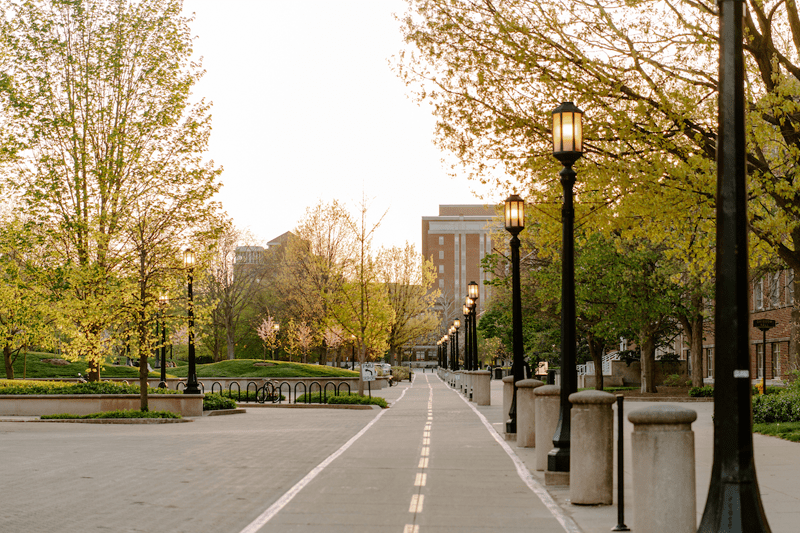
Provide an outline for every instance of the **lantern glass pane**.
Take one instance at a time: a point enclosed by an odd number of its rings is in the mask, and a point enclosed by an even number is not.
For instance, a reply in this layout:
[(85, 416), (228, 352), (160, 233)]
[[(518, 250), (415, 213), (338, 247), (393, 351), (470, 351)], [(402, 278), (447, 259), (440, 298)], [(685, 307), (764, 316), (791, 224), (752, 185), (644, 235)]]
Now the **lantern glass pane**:
[(478, 297), (478, 284), (473, 282), (468, 285), (468, 294), (470, 298), (475, 299)]
[(195, 257), (194, 252), (190, 249), (186, 249), (183, 255), (184, 267), (189, 268), (193, 267), (195, 263)]
[(575, 151), (574, 138), (574, 132), (573, 128), (574, 122), (574, 113), (563, 113), (562, 120), (562, 151), (569, 152)]
[(583, 152), (582, 145), (582, 113), (575, 113), (575, 151), (579, 152)]
[(561, 144), (561, 115), (557, 113), (553, 114), (553, 151), (558, 152), (562, 151)]

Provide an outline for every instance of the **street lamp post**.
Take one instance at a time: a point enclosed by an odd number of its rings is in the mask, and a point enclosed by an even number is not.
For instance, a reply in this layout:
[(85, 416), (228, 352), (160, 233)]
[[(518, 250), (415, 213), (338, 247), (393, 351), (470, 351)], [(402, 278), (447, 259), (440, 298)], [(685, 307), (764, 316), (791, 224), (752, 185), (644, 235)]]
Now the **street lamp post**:
[(523, 341), (522, 334), (521, 299), (520, 280), (520, 260), (519, 253), (520, 241), (518, 235), (524, 228), (524, 200), (515, 194), (506, 198), (504, 209), (505, 228), (512, 236), (510, 240), (512, 271), (512, 336), (513, 358), (512, 372), (514, 380), (512, 402), (509, 414), (509, 419), (506, 423), (506, 434), (516, 434), (517, 396), (517, 382), (524, 379)]
[(771, 319), (757, 319), (753, 321), (753, 327), (760, 329), (763, 335), (762, 342), (762, 388), (761, 395), (766, 394), (766, 335), (768, 331), (776, 326), (777, 322)]
[[(465, 370), (471, 371), (475, 369), (472, 366), (471, 328), (471, 313), (468, 305), (465, 303), (462, 307), (462, 313), (464, 317), (464, 352)], [(469, 300), (468, 296), (465, 300)]]
[(478, 355), (477, 332), (477, 304), (479, 297), (479, 287), (477, 283), (472, 280), (468, 285), (468, 295), (471, 301), (471, 305), (470, 305), (472, 316), (472, 339), (471, 344), (473, 352), (473, 370), (479, 370)]
[(187, 311), (188, 317), (188, 372), (187, 383), (183, 394), (201, 394), (197, 379), (195, 355), (194, 332), (193, 284), (193, 271), (195, 263), (195, 255), (192, 249), (188, 248), (183, 253), (184, 268), (187, 270), (188, 288), (188, 307)]
[(273, 325), (274, 335), (274, 339), (271, 346), (272, 358), (273, 362), (275, 359), (275, 348), (278, 342), (278, 337), (280, 330), (280, 326), (277, 322)]
[(160, 388), (167, 388), (166, 377), (166, 335), (165, 312), (166, 305), (168, 304), (168, 297), (163, 293), (159, 298), (159, 312), (161, 324), (161, 337), (160, 360), (161, 371), (160, 372), (160, 382), (158, 386)]
[(770, 531), (762, 503), (756, 476), (753, 450), (749, 334), (749, 294), (747, 207), (747, 182), (746, 103), (744, 87), (745, 64), (743, 51), (745, 2), (741, 0), (719, 0), (720, 25), (719, 128), (717, 139), (717, 198), (715, 339), (716, 345), (714, 403), (714, 448), (712, 472), (706, 504), (699, 528), (701, 532), (761, 533)]
[(355, 335), (351, 335), (352, 350), (351, 353), (351, 370), (355, 371), (355, 342), (356, 338)]
[(454, 337), (455, 343), (454, 341), (455, 356), (456, 370), (460, 369), (459, 337), (460, 319), (455, 319), (453, 324), (454, 332)]
[(457, 365), (457, 361), (455, 357), (455, 348), (453, 340), (455, 331), (453, 326), (451, 326), (448, 331), (448, 344), (450, 349), (449, 353), (450, 359), (451, 370), (456, 371), (458, 370)]
[(562, 276), (561, 353), (560, 417), (553, 439), (554, 449), (548, 453), (548, 471), (569, 472), (570, 440), (570, 420), (571, 404), (568, 396), (577, 391), (576, 344), (576, 315), (574, 276), (574, 221), (573, 190), (576, 174), (572, 167), (582, 155), (582, 122), (583, 112), (571, 102), (564, 102), (552, 112), (553, 126), (553, 156), (562, 163), (564, 168), (559, 172), (564, 193), (562, 212)]

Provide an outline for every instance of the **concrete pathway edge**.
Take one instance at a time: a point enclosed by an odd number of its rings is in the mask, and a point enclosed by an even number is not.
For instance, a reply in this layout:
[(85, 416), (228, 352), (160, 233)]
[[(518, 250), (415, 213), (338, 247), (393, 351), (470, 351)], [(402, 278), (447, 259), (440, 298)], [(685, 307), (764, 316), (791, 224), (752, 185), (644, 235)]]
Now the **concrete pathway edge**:
[(479, 418), (491, 435), (505, 451), (515, 465), (518, 474), (521, 479), (542, 502), (561, 525), (567, 533), (583, 533), (583, 531), (571, 517), (565, 513), (543, 486), (537, 481), (521, 460), (504, 439), (493, 427), (482, 413), (463, 396), (457, 390), (452, 390), (460, 399), (466, 403)]

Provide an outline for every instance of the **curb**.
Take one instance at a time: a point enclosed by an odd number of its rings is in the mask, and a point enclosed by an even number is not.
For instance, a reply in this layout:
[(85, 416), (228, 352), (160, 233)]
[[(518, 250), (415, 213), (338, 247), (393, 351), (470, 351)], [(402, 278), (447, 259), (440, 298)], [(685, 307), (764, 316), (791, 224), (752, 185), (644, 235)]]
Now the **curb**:
[(51, 419), (43, 420), (39, 419), (31, 420), (20, 420), (16, 422), (30, 422), (53, 423), (77, 423), (100, 424), (159, 424), (182, 423), (193, 422), (194, 420), (186, 418), (178, 419), (154, 418), (147, 419), (147, 418), (136, 419), (128, 418), (119, 418), (117, 419), (110, 418), (106, 419)]
[(366, 410), (381, 409), (381, 407), (376, 405), (341, 404), (266, 404), (247, 404), (248, 407), (265, 408), (316, 409), (345, 409)]
[(213, 410), (205, 412), (203, 416), (219, 416), (237, 414), (241, 414), (246, 413), (246, 409), (242, 408), (236, 408), (234, 409), (227, 409)]

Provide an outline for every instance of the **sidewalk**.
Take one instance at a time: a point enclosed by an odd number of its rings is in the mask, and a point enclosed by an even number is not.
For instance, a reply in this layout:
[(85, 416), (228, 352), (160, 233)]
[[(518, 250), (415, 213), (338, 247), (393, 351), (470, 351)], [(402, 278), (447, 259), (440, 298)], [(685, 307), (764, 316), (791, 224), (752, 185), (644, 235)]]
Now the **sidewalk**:
[[(800, 518), (800, 444), (757, 434), (753, 434), (757, 478), (766, 514), (773, 533), (792, 533), (797, 531)], [(693, 403), (680, 403), (680, 406), (697, 411), (698, 417), (692, 426), (695, 436), (697, 515), (698, 525), (704, 511), (713, 461), (713, 402)], [(605, 533), (617, 524), (617, 472), (615, 447), (614, 452), (614, 506), (578, 506), (569, 503), (569, 488), (545, 487), (565, 512), (571, 516), (585, 533)], [(636, 500), (632, 488), (631, 455), (630, 435), (633, 427), (626, 418), (631, 411), (654, 405), (650, 402), (625, 400), (624, 404), (625, 500), (625, 523), (633, 531), (633, 508)], [(502, 434), (506, 417), (502, 412), (502, 381), (492, 380), (492, 406), (476, 407), (493, 425), (496, 430)], [(544, 486), (544, 473), (535, 471), (535, 448), (517, 448), (514, 441), (509, 441), (512, 448), (539, 482)], [(616, 446), (618, 421), (614, 413), (614, 437)]]
[[(415, 382), (373, 392), (393, 403), (389, 410), (251, 409), (245, 414), (198, 418), (191, 424), (111, 425), (0, 422), (4, 460), (0, 475), (0, 529), (4, 533), (164, 532), (277, 533), (353, 532), (364, 533), (492, 532), (513, 533), (608, 532), (617, 522), (617, 507), (572, 506), (567, 488), (544, 488), (543, 473), (533, 470), (534, 449), (519, 449), (510, 441), (512, 456), (521, 461), (522, 475), (488, 428), (503, 429), (502, 383), (492, 381), (492, 406), (476, 408), (432, 373), (416, 373)], [(772, 532), (792, 533), (800, 522), (800, 444), (755, 435), (754, 439), (759, 484)], [(712, 403), (684, 404), (699, 413), (694, 425), (697, 463), (698, 520), (703, 510), (711, 469)], [(632, 529), (634, 498), (630, 476), (630, 425), (626, 423), (626, 523)], [(627, 401), (626, 414), (650, 403)], [(473, 408), (488, 419), (486, 427)]]

